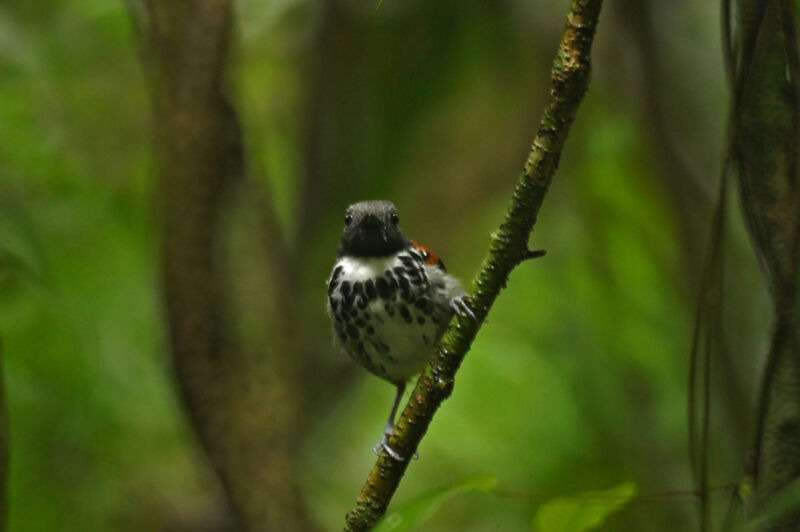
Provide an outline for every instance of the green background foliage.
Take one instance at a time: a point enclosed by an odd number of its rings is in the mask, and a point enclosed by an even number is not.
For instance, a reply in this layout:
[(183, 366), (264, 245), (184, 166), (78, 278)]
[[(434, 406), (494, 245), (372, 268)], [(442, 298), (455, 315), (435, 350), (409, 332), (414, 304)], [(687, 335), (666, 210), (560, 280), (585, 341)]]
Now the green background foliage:
[[(453, 394), (437, 416), (394, 501), (398, 508), (473, 474), (497, 479), (497, 492), (467, 489), (443, 501), (424, 530), (527, 530), (544, 500), (634, 482), (641, 492), (689, 489), (692, 482), (686, 451), (686, 379), (691, 326), (706, 225), (685, 219), (680, 204), (710, 205), (716, 180), (726, 106), (716, 5), (685, 0), (649, 3), (654, 53), (645, 56), (625, 4), (608, 4), (597, 34), (593, 78), (534, 233), (534, 246), (547, 249), (547, 257), (518, 267), (460, 371)], [(174, 386), (159, 295), (157, 217), (149, 99), (126, 6), (104, 0), (10, 1), (0, 6), (0, 317), (10, 428), (9, 530), (192, 529), (226, 521), (220, 488), (193, 436)], [(471, 278), (500, 219), (539, 118), (567, 2), (551, 0), (524, 2), (421, 1), (343, 2), (328, 29), (316, 2), (240, 0), (231, 78), (246, 136), (251, 178), (274, 204), (282, 232), (305, 250), (300, 298), (309, 312), (304, 332), (348, 374), (330, 374), (331, 397), (311, 399), (310, 427), (298, 465), (309, 512), (324, 530), (338, 529), (374, 459), (371, 452), (393, 394), (391, 387), (353, 367), (330, 345), (322, 285), (332, 261), (345, 205), (374, 196), (394, 200), (406, 232), (437, 251), (457, 277)], [(711, 476), (713, 486), (736, 481), (740, 475), (747, 413), (729, 405), (748, 399), (768, 324), (767, 301), (738, 216), (733, 213), (726, 335), (737, 359), (715, 376)], [(628, 507), (607, 517), (608, 530), (681, 529), (696, 523), (692, 497)], [(299, 197), (308, 167), (314, 167), (313, 227), (300, 228)], [(658, 82), (650, 86), (647, 65), (655, 66)], [(724, 510), (728, 499), (715, 497), (715, 512)], [(676, 158), (683, 161), (686, 177), (674, 172)], [(663, 116), (656, 121), (649, 98)]]

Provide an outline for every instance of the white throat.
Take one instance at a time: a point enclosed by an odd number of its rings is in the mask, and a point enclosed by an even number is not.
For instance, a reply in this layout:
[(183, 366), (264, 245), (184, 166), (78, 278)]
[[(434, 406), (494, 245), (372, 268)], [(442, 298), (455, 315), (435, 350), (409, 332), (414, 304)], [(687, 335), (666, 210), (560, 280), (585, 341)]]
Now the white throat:
[(337, 265), (342, 267), (341, 276), (353, 282), (364, 281), (368, 279), (373, 279), (382, 275), (388, 270), (397, 265), (397, 253), (386, 257), (374, 258), (367, 258), (343, 257), (338, 260)]

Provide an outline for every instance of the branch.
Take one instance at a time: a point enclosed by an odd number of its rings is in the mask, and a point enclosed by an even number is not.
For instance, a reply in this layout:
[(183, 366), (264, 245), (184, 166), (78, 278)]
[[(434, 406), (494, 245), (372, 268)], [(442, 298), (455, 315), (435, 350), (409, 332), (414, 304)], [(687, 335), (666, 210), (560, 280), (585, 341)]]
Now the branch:
[[(478, 320), (482, 323), (514, 267), (531, 256), (527, 243), (541, 205), (558, 165), (563, 146), (579, 105), (587, 89), (590, 76), (590, 52), (602, 0), (573, 0), (569, 9), (565, 30), (551, 71), (552, 85), (548, 103), (523, 171), (516, 185), (508, 212), (498, 231), (492, 234), (489, 251), (469, 289), (472, 298), (472, 308)], [(455, 317), (439, 345), (437, 353), (419, 379), (389, 441), (391, 446), (405, 456), (413, 455), (439, 406), (452, 392), (455, 375), (479, 328), (478, 323), (460, 322)], [(373, 468), (354, 506), (347, 515), (345, 531), (362, 531), (371, 528), (384, 513), (408, 465), (408, 461), (396, 461), (389, 457), (380, 457)]]

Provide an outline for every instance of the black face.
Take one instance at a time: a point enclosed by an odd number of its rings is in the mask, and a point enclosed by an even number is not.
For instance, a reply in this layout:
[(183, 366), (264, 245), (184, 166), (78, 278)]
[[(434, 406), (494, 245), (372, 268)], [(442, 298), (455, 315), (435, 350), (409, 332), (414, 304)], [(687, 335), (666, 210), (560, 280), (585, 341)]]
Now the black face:
[(396, 209), (392, 203), (388, 201), (375, 200), (377, 201), (363, 201), (349, 206), (345, 212), (344, 227), (342, 238), (338, 251), (338, 256), (373, 257), (383, 257), (391, 255), (407, 247), (410, 243), (399, 227), (399, 220)]

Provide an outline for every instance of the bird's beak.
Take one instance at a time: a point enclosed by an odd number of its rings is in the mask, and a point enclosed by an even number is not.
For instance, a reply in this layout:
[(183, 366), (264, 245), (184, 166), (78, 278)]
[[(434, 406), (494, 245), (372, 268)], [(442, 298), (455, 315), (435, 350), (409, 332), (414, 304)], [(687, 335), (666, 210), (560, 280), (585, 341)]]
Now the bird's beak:
[(388, 242), (388, 236), (385, 225), (381, 219), (377, 216), (373, 214), (367, 214), (362, 222), (365, 226), (374, 227), (380, 227), (382, 240), (385, 242)]
[(380, 225), (381, 221), (379, 217), (374, 214), (366, 214), (362, 222), (363, 224), (368, 225)]

